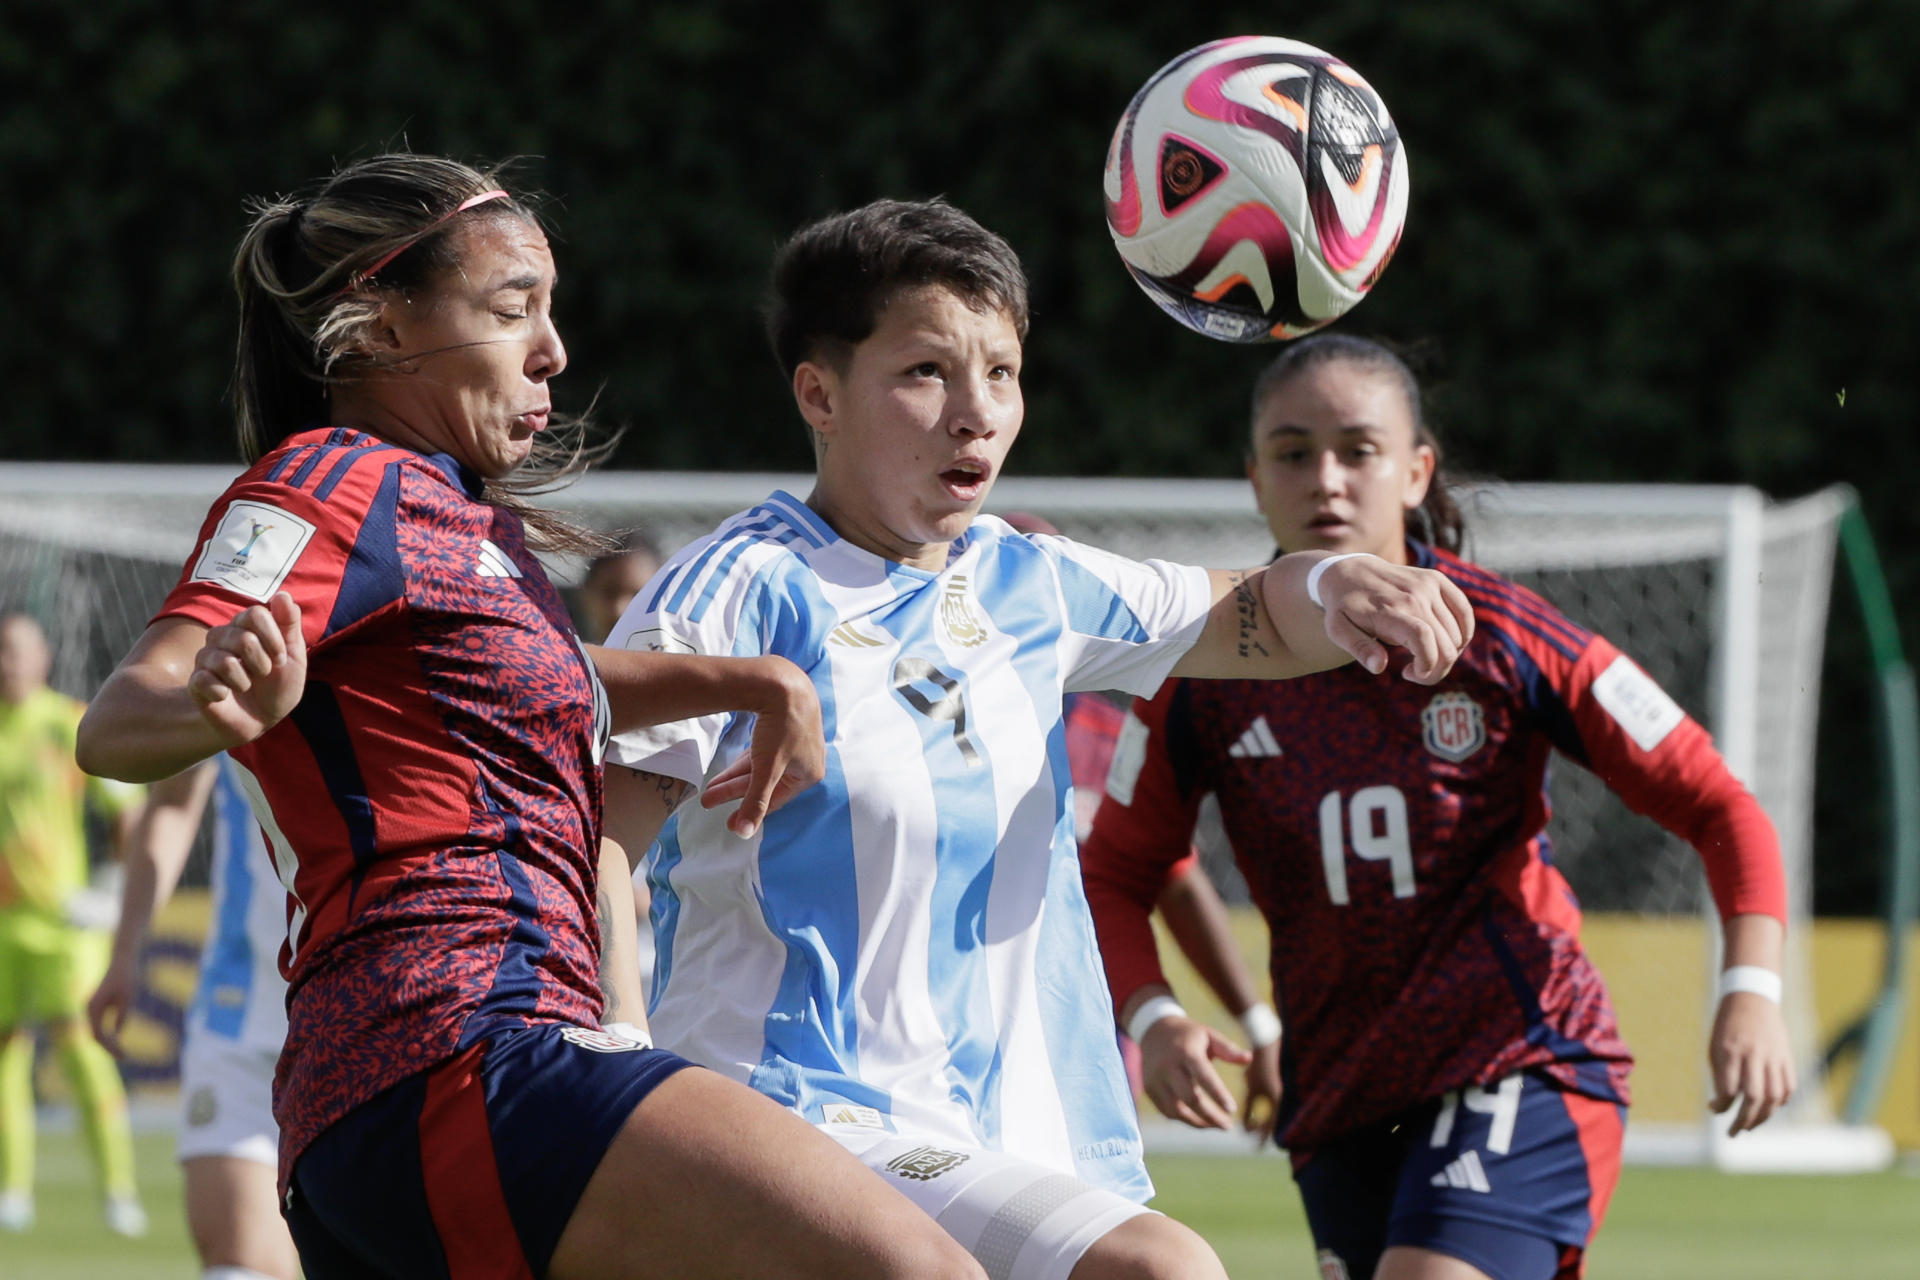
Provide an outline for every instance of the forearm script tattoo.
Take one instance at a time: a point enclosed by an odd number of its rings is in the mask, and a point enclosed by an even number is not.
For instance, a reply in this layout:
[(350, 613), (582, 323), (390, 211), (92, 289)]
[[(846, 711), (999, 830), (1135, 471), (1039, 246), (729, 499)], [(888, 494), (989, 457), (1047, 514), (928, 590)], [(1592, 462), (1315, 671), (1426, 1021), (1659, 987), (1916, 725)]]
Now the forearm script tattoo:
[(1270, 652), (1260, 638), (1261, 622), (1264, 615), (1264, 608), (1259, 592), (1246, 571), (1234, 571), (1230, 576), (1234, 596), (1237, 622), (1237, 653), (1241, 659), (1270, 657)]

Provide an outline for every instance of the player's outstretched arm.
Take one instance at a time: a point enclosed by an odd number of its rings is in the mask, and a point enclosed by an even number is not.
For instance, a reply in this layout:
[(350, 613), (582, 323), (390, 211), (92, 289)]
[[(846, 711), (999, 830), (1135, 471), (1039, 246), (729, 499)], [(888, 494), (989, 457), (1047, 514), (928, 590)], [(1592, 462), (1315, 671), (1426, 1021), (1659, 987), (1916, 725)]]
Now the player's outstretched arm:
[(257, 739), (293, 709), (304, 691), (307, 657), (299, 607), (287, 593), (279, 593), (267, 605), (244, 608), (226, 624), (209, 629), (189, 619), (170, 615), (151, 624), (92, 700), (79, 728), (75, 758), (85, 772), (129, 781), (148, 782), (172, 776), (218, 752)]
[(745, 711), (756, 716), (749, 750), (712, 778), (702, 792), (702, 804), (709, 809), (739, 800), (740, 807), (728, 820), (729, 828), (742, 837), (752, 836), (766, 815), (825, 776), (826, 754), (818, 696), (812, 683), (792, 662), (777, 656), (730, 658), (587, 647), (608, 690), (614, 732), (724, 712)]
[(1285, 678), (1326, 670), (1356, 659), (1375, 674), (1385, 670), (1390, 648), (1406, 649), (1412, 657), (1404, 676), (1417, 683), (1432, 684), (1443, 678), (1474, 632), (1472, 608), (1459, 588), (1437, 571), (1399, 565), (1368, 555), (1330, 556), (1320, 551), (1286, 555), (1260, 570), (1210, 571), (1214, 605), (1198, 641), (1173, 669), (1172, 675), (1205, 678)]
[(138, 812), (123, 857), (125, 871), (119, 917), (115, 927), (109, 967), (88, 1003), (88, 1017), (96, 1038), (116, 1056), (121, 1052), (120, 1037), (139, 987), (141, 957), (153, 917), (171, 895), (188, 858), (214, 778), (214, 765), (204, 765), (155, 784)]
[(1714, 1095), (1710, 1108), (1717, 1114), (1740, 1104), (1728, 1131), (1731, 1136), (1756, 1128), (1789, 1100), (1797, 1084), (1790, 1042), (1780, 1004), (1778, 987), (1784, 952), (1784, 924), (1769, 914), (1739, 914), (1724, 921), (1725, 957), (1719, 1005), (1710, 1037), (1709, 1056)]

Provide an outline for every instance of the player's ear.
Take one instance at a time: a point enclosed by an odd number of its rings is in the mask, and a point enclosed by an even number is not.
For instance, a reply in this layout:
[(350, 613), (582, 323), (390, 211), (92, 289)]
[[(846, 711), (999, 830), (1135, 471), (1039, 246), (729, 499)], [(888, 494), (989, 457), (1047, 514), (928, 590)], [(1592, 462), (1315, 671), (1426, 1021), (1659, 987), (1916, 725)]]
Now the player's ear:
[(403, 326), (402, 318), (395, 313), (400, 300), (390, 297), (384, 297), (377, 311), (350, 327), (338, 340), (343, 351), (375, 359), (392, 358), (404, 349)]
[(1416, 509), (1423, 503), (1433, 478), (1437, 463), (1435, 451), (1431, 445), (1417, 442), (1412, 449), (1403, 504), (1408, 511)]
[(794, 371), (792, 387), (797, 406), (803, 418), (817, 435), (831, 434), (834, 428), (839, 392), (838, 380), (831, 369), (811, 361), (801, 361)]

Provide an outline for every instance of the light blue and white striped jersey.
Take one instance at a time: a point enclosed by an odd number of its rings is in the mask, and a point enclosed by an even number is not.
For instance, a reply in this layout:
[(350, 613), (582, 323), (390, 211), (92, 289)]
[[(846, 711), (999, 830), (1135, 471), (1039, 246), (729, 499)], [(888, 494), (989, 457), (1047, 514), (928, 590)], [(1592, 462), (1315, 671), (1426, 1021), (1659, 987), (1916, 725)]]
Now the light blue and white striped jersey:
[[(1060, 538), (1022, 536), (997, 518), (979, 517), (937, 574), (895, 564), (841, 539), (797, 498), (780, 492), (679, 553), (635, 599), (609, 639), (613, 647), (788, 657), (816, 683), (828, 747), (827, 775), (743, 841), (691, 799), (669, 820), (649, 858), (657, 952), (649, 1018), (660, 1044), (744, 1081), (816, 1122), (860, 1123), (1012, 1153), (1138, 1200), (1150, 1196), (1133, 1104), (1116, 1047), (1113, 1016), (1080, 879), (1061, 703), (1067, 690), (1153, 691), (1201, 633), (1211, 596), (1204, 569), (1122, 559)], [(616, 736), (608, 761), (698, 783), (746, 749), (751, 717), (719, 715)]]
[(201, 961), (200, 979), (187, 1016), (186, 1036), (213, 1035), (248, 1048), (277, 1053), (287, 1036), (286, 985), (278, 970), (279, 952), (287, 937), (287, 894), (276, 873), (243, 787), (242, 770), (224, 752), (217, 757), (218, 773), (212, 794), (214, 833), (210, 875), (212, 918)]

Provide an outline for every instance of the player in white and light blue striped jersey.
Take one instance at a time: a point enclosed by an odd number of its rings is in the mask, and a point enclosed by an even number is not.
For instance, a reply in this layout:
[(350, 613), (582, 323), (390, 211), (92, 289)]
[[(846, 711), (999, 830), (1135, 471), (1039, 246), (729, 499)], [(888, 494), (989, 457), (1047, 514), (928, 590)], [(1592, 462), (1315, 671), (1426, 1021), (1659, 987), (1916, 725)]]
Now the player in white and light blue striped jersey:
[[(1131, 1098), (1114, 1057), (1111, 1009), (1091, 999), (1101, 972), (1078, 877), (1061, 703), (1065, 689), (1155, 689), (1204, 625), (1211, 601), (1204, 571), (1135, 563), (1059, 539), (1025, 537), (987, 516), (968, 529), (951, 563), (937, 575), (887, 561), (841, 538), (800, 500), (781, 492), (688, 551), (655, 584), (613, 640), (716, 653), (787, 655), (816, 677), (829, 753), (827, 780), (790, 801), (755, 840), (728, 839), (719, 813), (686, 806), (662, 834), (652, 873), (658, 946), (651, 1019), (662, 1044), (742, 1078), (818, 1123), (848, 1116), (950, 1142), (1014, 1151), (1139, 1200), (1149, 1195)], [(621, 737), (612, 759), (694, 782), (743, 748), (744, 719), (713, 717)]]
[[(779, 492), (680, 553), (633, 602), (610, 645), (792, 660), (816, 689), (827, 748), (827, 776), (742, 837), (716, 810), (676, 802), (749, 750), (749, 716), (708, 717), (617, 736), (608, 750), (606, 834), (635, 855), (659, 834), (649, 862), (658, 950), (650, 1017), (659, 1043), (744, 1081), (821, 1125), (968, 1247), (992, 1277), (1089, 1280), (1118, 1272), (1198, 1279), (1224, 1274), (1202, 1240), (1137, 1204), (1151, 1194), (1078, 870), (1061, 698), (1074, 689), (1154, 690), (1167, 675), (1286, 677), (1339, 664), (1352, 652), (1380, 670), (1386, 641), (1412, 648), (1417, 679), (1443, 676), (1471, 624), (1463, 597), (1439, 575), (1311, 552), (1238, 574), (1123, 559), (1058, 538), (1023, 536), (979, 510), (1020, 426), (1025, 282), (1007, 246), (947, 205), (882, 202), (801, 231), (776, 264), (773, 336), (816, 444), (817, 484), (807, 501)], [(1307, 578), (1317, 577), (1327, 616), (1308, 599)]]
[(287, 1028), (286, 985), (277, 965), (287, 934), (287, 898), (250, 807), (247, 772), (224, 753), (204, 766), (154, 785), (128, 851), (122, 906), (110, 968), (89, 1006), (93, 1024), (104, 1043), (116, 1044), (139, 984), (139, 963), (148, 928), (183, 870), (205, 809), (212, 810), (211, 922), (201, 953), (200, 978), (183, 1022), (181, 1056), (181, 1117), (177, 1153), (183, 1167), (188, 1221), (207, 1276), (227, 1280), (291, 1280), (298, 1273), (293, 1246), (279, 1211), (275, 1188), (279, 1132), (271, 1110), (271, 1082)]

